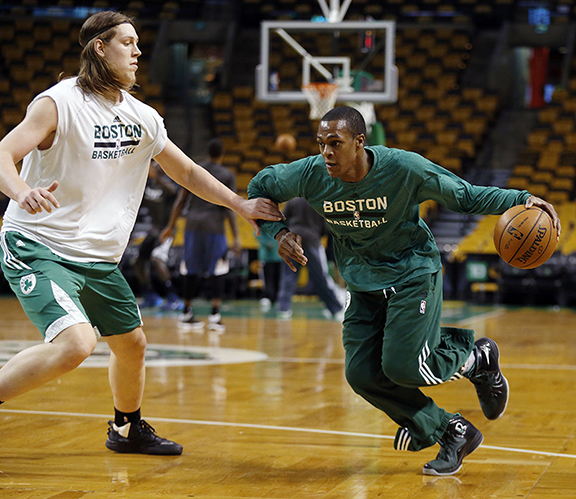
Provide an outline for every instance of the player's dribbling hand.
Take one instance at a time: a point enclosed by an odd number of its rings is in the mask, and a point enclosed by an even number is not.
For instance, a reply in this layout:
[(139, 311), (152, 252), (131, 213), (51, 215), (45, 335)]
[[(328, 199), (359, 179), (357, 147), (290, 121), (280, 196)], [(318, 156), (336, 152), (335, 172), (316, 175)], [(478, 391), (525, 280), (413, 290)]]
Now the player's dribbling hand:
[(45, 209), (48, 213), (52, 212), (52, 207), (59, 208), (60, 206), (56, 198), (52, 193), (58, 186), (58, 181), (53, 181), (51, 185), (47, 188), (39, 187), (22, 191), (17, 200), (19, 207), (31, 214), (36, 214), (40, 213)]
[(539, 207), (548, 213), (552, 219), (553, 225), (557, 232), (557, 240), (559, 241), (561, 230), (561, 223), (556, 211), (553, 206), (553, 205), (538, 197), (530, 195), (526, 201), (525, 206), (528, 209), (533, 206)]
[(301, 244), (302, 238), (298, 235), (285, 229), (277, 234), (276, 238), (278, 242), (278, 254), (294, 273), (297, 269), (292, 262), (292, 259), (304, 267), (307, 263), (307, 259), (305, 255)]

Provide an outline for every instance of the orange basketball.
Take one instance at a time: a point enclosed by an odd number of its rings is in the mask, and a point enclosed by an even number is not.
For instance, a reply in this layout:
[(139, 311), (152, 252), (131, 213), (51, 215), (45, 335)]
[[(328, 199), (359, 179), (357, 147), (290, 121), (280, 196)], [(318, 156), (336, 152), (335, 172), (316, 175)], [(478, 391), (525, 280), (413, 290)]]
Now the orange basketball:
[(275, 143), (275, 148), (283, 152), (291, 152), (295, 150), (297, 145), (295, 137), (292, 135), (287, 133), (283, 133), (278, 136)]
[(496, 250), (502, 259), (512, 266), (522, 269), (529, 269), (537, 267), (547, 261), (554, 252), (557, 242), (557, 232), (553, 225), (551, 217), (542, 209), (534, 206), (527, 210), (524, 205), (518, 205), (508, 210), (499, 218), (494, 231), (494, 242)]

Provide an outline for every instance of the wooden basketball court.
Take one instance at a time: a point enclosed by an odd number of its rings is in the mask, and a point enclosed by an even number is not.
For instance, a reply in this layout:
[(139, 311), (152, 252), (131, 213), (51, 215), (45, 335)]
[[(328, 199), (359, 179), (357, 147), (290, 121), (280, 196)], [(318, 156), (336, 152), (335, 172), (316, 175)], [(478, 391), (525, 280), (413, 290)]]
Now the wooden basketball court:
[[(576, 347), (576, 314), (571, 310), (504, 308), (446, 303), (444, 323), (475, 328), (477, 337), (487, 335), (499, 342), (504, 372), (511, 385), (511, 397), (506, 414), (499, 421), (487, 421), (481, 413), (473, 386), (466, 379), (427, 391), (442, 406), (471, 420), (485, 435), (484, 445), (466, 459), (459, 475), (442, 478), (422, 476), (421, 466), (436, 455), (438, 446), (414, 454), (392, 450), (396, 425), (353, 393), (345, 381), (339, 322), (324, 320), (316, 303), (297, 305), (292, 321), (282, 321), (260, 311), (256, 301), (230, 303), (223, 316), (228, 329), (223, 335), (179, 331), (176, 316), (146, 315), (145, 326), (151, 348), (143, 415), (161, 434), (185, 445), (182, 457), (119, 455), (105, 449), (107, 422), (113, 410), (107, 376), (105, 351), (98, 352), (85, 366), (43, 387), (1, 406), (0, 495), (1, 499), (214, 498), (484, 498), (576, 498)], [(39, 337), (13, 298), (0, 299), (0, 349), (6, 357)]]

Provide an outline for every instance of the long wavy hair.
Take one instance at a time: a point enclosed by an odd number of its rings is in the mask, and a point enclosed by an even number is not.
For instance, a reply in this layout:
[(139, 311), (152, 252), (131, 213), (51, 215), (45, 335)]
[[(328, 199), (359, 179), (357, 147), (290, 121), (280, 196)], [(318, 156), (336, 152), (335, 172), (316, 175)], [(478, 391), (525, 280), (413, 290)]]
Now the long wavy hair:
[(94, 45), (95, 40), (99, 39), (106, 44), (112, 40), (116, 33), (116, 27), (121, 24), (128, 23), (135, 27), (134, 21), (129, 17), (121, 13), (110, 11), (104, 11), (93, 15), (85, 21), (80, 31), (79, 38), (80, 44), (83, 48), (80, 58), (80, 67), (78, 77), (78, 85), (87, 94), (95, 94), (111, 101), (116, 101), (120, 90), (130, 91), (134, 85), (123, 84), (106, 58), (97, 54)]

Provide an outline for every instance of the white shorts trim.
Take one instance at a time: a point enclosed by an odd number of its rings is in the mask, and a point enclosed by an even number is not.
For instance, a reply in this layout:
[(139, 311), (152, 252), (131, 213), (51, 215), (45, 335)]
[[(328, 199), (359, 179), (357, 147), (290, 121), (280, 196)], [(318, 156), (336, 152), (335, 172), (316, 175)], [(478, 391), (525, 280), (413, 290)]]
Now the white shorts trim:
[(76, 305), (67, 293), (54, 282), (50, 281), (53, 294), (56, 301), (68, 314), (56, 320), (46, 329), (45, 336), (45, 342), (48, 343), (54, 340), (59, 333), (70, 326), (81, 323), (91, 323)]

